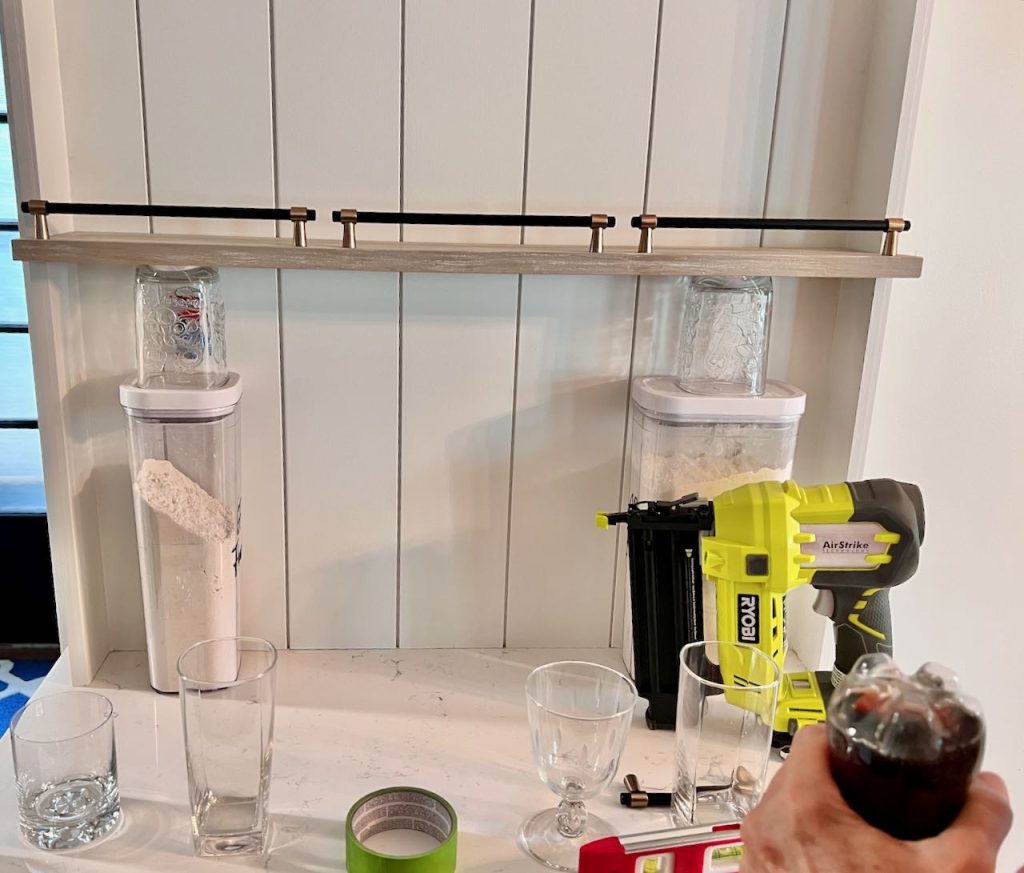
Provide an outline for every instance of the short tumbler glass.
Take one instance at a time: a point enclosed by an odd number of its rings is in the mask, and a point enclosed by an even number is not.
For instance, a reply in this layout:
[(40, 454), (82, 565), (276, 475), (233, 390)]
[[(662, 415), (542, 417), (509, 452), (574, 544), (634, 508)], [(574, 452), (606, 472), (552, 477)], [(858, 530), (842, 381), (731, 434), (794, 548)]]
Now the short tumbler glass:
[(274, 708), (276, 649), (270, 642), (257, 638), (232, 637), (195, 643), (181, 655), (178, 665), (194, 848), (197, 855), (229, 855), (262, 854), (266, 849)]
[(112, 703), (105, 697), (89, 691), (69, 691), (32, 700), (14, 715), (10, 725), (21, 833), (27, 841), (40, 849), (55, 850), (76, 848), (96, 841), (114, 830), (121, 818), (117, 773)]
[(680, 680), (676, 727), (676, 780), (672, 810), (682, 826), (714, 824), (743, 818), (759, 801), (765, 786), (780, 679), (780, 669), (773, 659), (754, 646), (729, 642), (695, 642), (683, 647), (680, 656)]

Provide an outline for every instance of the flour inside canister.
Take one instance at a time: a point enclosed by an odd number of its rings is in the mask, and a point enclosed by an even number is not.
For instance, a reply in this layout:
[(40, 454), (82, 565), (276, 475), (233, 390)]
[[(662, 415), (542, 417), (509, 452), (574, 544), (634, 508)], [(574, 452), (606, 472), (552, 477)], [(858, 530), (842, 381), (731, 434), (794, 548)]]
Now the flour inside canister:
[(769, 467), (752, 455), (741, 453), (728, 457), (679, 454), (661, 456), (653, 455), (644, 458), (637, 486), (637, 496), (643, 500), (674, 500), (690, 493), (696, 493), (706, 499), (712, 499), (727, 490), (759, 481), (783, 481), (790, 475), (791, 467)]
[[(140, 527), (139, 550), (143, 574), (150, 576), (152, 584), (142, 585), (146, 612), (151, 682), (160, 691), (177, 691), (176, 661), (183, 651), (198, 640), (237, 635), (237, 512), (231, 509), (166, 460), (147, 458), (142, 463), (135, 481), (136, 507)], [(230, 664), (217, 668), (222, 673), (231, 670)]]

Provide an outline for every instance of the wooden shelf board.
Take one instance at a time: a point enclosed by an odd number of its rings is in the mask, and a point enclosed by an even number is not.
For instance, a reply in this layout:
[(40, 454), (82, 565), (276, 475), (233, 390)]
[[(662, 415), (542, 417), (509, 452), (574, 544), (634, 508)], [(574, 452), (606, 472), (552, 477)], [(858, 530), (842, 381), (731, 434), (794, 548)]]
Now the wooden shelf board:
[(922, 258), (909, 255), (886, 256), (849, 250), (788, 248), (658, 248), (646, 255), (627, 248), (608, 248), (601, 254), (587, 252), (586, 247), (363, 242), (355, 249), (343, 249), (339, 241), (311, 240), (305, 248), (294, 247), (290, 239), (216, 236), (71, 232), (52, 236), (49, 240), (15, 239), (12, 244), (14, 259), (27, 262), (153, 264), (173, 266), (204, 264), (213, 266), (272, 269), (308, 269), (377, 272), (427, 272), (497, 274), (662, 275), (760, 275), (796, 277), (869, 278), (915, 278), (921, 275)]

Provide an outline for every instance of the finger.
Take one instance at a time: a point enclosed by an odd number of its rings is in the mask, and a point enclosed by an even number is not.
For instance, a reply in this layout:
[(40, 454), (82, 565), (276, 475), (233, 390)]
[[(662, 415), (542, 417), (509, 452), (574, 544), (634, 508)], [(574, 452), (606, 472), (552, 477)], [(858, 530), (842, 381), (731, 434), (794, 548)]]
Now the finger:
[(995, 773), (987, 772), (978, 775), (971, 784), (966, 805), (953, 826), (970, 828), (987, 835), (997, 848), (1009, 833), (1013, 817), (1007, 788), (1003, 779)]
[(969, 789), (967, 801), (959, 816), (943, 833), (926, 842), (941, 856), (962, 855), (965, 849), (994, 860), (1000, 846), (1009, 832), (1013, 816), (1005, 783), (999, 776), (993, 773), (981, 773), (974, 779)]
[(792, 785), (806, 786), (813, 789), (816, 795), (823, 787), (834, 786), (828, 761), (828, 743), (825, 727), (821, 725), (810, 725), (799, 729), (794, 737), (790, 753), (779, 775), (785, 775), (788, 782)]
[(978, 774), (974, 781), (975, 785), (981, 784), (987, 787), (991, 791), (1001, 796), (1006, 803), (1009, 804), (1009, 793), (1005, 781), (997, 774), (993, 772), (983, 772)]

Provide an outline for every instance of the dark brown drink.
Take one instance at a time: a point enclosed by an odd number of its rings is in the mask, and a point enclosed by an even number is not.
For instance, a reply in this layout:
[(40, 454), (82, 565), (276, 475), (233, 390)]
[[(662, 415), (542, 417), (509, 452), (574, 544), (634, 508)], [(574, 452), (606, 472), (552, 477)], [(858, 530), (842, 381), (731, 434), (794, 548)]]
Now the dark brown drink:
[(984, 742), (984, 724), (976, 704), (959, 696), (955, 677), (936, 665), (927, 665), (912, 676), (903, 675), (885, 655), (862, 657), (830, 701), (828, 723), (829, 754), (833, 776), (846, 802), (870, 824), (900, 839), (915, 840), (937, 835), (952, 823), (963, 808), (970, 782), (980, 766)]

